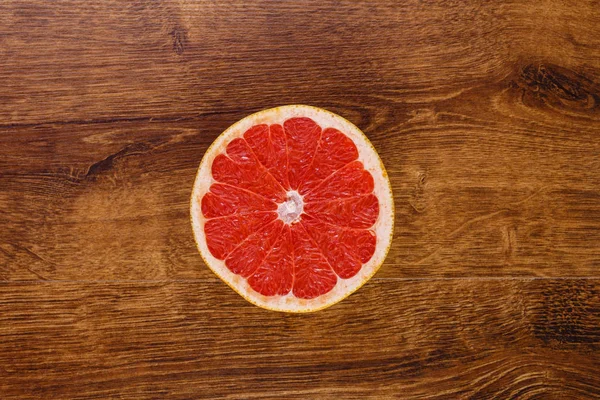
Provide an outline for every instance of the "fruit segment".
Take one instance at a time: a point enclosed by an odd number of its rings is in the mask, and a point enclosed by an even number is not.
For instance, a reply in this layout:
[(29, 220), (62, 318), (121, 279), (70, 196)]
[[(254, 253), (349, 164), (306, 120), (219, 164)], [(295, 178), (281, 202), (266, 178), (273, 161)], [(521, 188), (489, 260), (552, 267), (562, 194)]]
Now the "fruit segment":
[(223, 154), (216, 155), (212, 165), (212, 173), (213, 177), (216, 181), (252, 191), (253, 192), (274, 201), (283, 201), (285, 198), (285, 191), (265, 167), (261, 165), (244, 139), (238, 138), (231, 141), (227, 147), (227, 155)]
[(369, 172), (364, 169), (362, 162), (358, 161), (353, 161), (335, 172), (323, 181), (313, 190), (305, 194), (304, 199), (306, 203), (347, 198), (369, 194), (373, 192), (374, 186), (373, 178)]
[(338, 200), (323, 201), (304, 204), (304, 212), (309, 215), (318, 220), (339, 226), (362, 229), (370, 228), (376, 221), (379, 214), (379, 205), (377, 197), (372, 194)]
[(201, 208), (203, 215), (207, 218), (212, 218), (225, 216), (235, 214), (242, 214), (259, 211), (273, 211), (277, 210), (277, 204), (274, 202), (262, 196), (244, 189), (225, 184), (216, 183), (211, 185), (209, 192), (205, 194), (201, 201)]
[(291, 291), (292, 287), (294, 274), (293, 255), (293, 243), (289, 226), (284, 226), (280, 236), (277, 239), (270, 252), (266, 257), (263, 262), (248, 280), (249, 285), (256, 291), (266, 296), (285, 295)]
[(327, 260), (335, 272), (340, 278), (347, 279), (355, 275), (360, 271), (362, 264), (368, 261), (372, 256), (376, 247), (376, 236), (372, 231), (368, 230), (345, 228), (324, 223), (316, 219), (305, 217), (302, 222), (303, 225), (310, 236), (319, 247), (320, 251)]
[(286, 137), (282, 126), (278, 124), (274, 124), (270, 126), (264, 124), (258, 125), (251, 128), (244, 133), (244, 138), (260, 162), (280, 184), (284, 189), (289, 187), (287, 168), (288, 159), (286, 145)]
[(310, 167), (312, 161), (316, 151), (321, 134), (321, 127), (315, 123), (312, 119), (299, 117), (286, 120), (283, 124), (287, 141), (288, 163), (288, 175), (290, 188), (296, 190), (300, 185), (302, 177)]
[(283, 227), (283, 223), (279, 220), (276, 220), (271, 223), (257, 230), (236, 246), (227, 257), (225, 261), (226, 266), (233, 272), (244, 277), (247, 277), (254, 273), (261, 265), (273, 247)]
[(304, 194), (315, 188), (320, 182), (342, 167), (358, 158), (358, 152), (354, 143), (345, 135), (338, 130), (333, 128), (328, 128), (323, 131), (314, 157), (311, 164), (302, 177), (299, 192), (300, 194)]
[(276, 220), (278, 215), (274, 212), (259, 212), (245, 215), (241, 214), (236, 214), (219, 218), (208, 219), (205, 224), (204, 228), (206, 235), (207, 246), (212, 255), (217, 258), (223, 260), (236, 246), (253, 233), (259, 229)]
[(331, 267), (314, 241), (309, 236), (304, 228), (301, 224), (293, 224), (291, 228), (294, 245), (294, 283), (292, 291), (296, 297), (306, 299), (311, 299), (328, 292), (336, 285), (337, 278)]

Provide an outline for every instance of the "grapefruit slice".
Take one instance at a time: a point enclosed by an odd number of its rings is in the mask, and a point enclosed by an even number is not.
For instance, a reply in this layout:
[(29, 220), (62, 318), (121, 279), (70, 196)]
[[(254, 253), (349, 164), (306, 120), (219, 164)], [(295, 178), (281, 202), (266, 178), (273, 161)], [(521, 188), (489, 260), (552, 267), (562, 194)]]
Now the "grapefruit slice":
[(328, 307), (350, 295), (372, 277), (384, 261), (391, 244), (394, 216), (393, 199), (389, 180), (379, 156), (365, 135), (349, 121), (326, 110), (304, 105), (289, 105), (262, 111), (242, 119), (223, 132), (207, 150), (198, 169), (191, 200), (191, 219), (197, 247), (207, 266), (227, 284), (252, 304), (271, 310), (293, 312), (310, 312)]

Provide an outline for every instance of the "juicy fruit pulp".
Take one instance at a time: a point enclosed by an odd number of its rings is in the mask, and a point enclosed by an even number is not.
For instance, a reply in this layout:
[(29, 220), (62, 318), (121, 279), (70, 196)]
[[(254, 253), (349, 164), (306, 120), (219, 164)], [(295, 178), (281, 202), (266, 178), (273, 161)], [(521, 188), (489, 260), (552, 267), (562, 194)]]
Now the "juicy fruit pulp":
[(292, 117), (279, 124), (257, 124), (227, 144), (225, 152), (216, 156), (212, 163), (211, 171), (214, 182), (201, 200), (201, 210), (205, 219), (204, 232), (208, 249), (215, 258), (222, 260), (230, 271), (246, 279), (252, 289), (265, 296), (285, 295), (291, 292), (297, 298), (312, 299), (332, 291), (339, 279), (347, 279), (356, 275), (375, 252), (377, 240), (373, 227), (379, 215), (379, 202), (374, 193), (374, 179), (358, 159), (358, 150), (353, 141), (338, 129), (324, 128), (308, 117)]

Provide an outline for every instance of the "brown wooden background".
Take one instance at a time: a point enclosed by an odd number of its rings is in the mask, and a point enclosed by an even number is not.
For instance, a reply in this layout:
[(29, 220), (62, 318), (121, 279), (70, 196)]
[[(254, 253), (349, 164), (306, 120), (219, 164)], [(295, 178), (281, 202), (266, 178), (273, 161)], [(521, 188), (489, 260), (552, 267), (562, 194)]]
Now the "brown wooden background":
[[(434, 399), (600, 399), (600, 3), (596, 1), (279, 1), (5, 1), (0, 2), (0, 399), (136, 399), (147, 398), (318, 399), (411, 398)], [(207, 146), (231, 123), (262, 108), (302, 102), (336, 111), (364, 129), (380, 153), (392, 179), (397, 212), (394, 245), (380, 273), (359, 291), (331, 309), (308, 315), (285, 315), (253, 307), (219, 281), (203, 264), (195, 248), (187, 209), (196, 168)]]

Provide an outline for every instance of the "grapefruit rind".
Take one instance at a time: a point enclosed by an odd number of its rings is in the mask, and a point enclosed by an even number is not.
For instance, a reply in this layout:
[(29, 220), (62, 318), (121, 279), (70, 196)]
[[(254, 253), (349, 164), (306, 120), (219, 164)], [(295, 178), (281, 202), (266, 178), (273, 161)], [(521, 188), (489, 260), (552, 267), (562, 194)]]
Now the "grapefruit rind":
[[(190, 213), (194, 236), (197, 247), (206, 265), (222, 280), (235, 291), (252, 304), (269, 310), (298, 313), (318, 311), (333, 305), (347, 297), (361, 287), (374, 275), (384, 262), (392, 242), (394, 222), (394, 204), (391, 186), (384, 166), (377, 152), (365, 134), (353, 124), (339, 115), (316, 107), (304, 105), (288, 105), (265, 110), (252, 114), (233, 124), (220, 135), (207, 150), (199, 166), (192, 193)], [(286, 120), (295, 117), (309, 117), (324, 129), (330, 127), (338, 129), (352, 139), (358, 149), (359, 159), (374, 178), (374, 194), (379, 198), (379, 215), (373, 227), (377, 237), (376, 249), (370, 260), (362, 266), (361, 270), (354, 276), (348, 279), (339, 278), (335, 287), (329, 292), (312, 299), (303, 299), (295, 297), (291, 292), (284, 296), (265, 296), (253, 290), (244, 278), (233, 273), (225, 266), (225, 262), (214, 257), (208, 249), (204, 231), (205, 218), (200, 207), (202, 197), (209, 191), (211, 184), (217, 182), (212, 178), (211, 169), (214, 158), (225, 151), (227, 144), (235, 138), (240, 137), (252, 126), (260, 124), (282, 124)]]

